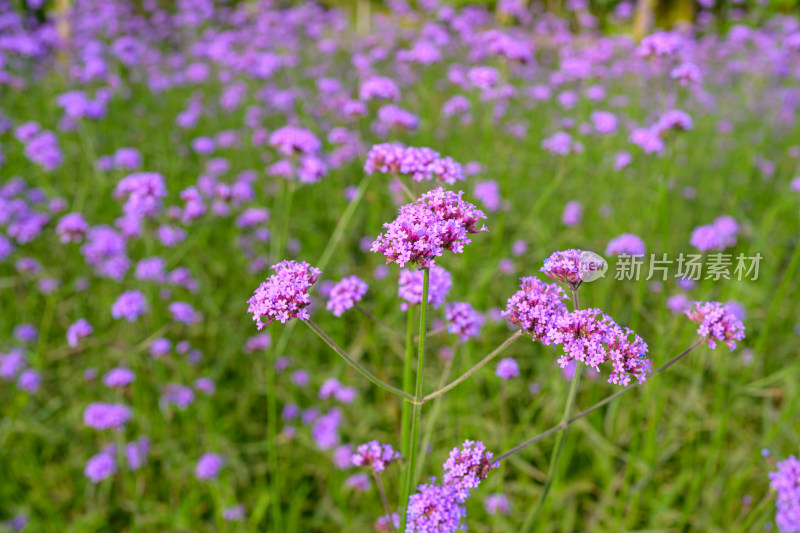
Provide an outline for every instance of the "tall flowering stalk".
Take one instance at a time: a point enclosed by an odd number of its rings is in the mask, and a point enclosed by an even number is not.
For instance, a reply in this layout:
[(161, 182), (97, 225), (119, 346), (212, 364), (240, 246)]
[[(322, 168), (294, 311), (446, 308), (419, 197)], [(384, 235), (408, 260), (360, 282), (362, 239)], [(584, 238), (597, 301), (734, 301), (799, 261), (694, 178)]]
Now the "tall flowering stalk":
[[(434, 266), (436, 258), (448, 251), (459, 253), (463, 251), (464, 245), (472, 242), (468, 235), (486, 231), (485, 227), (477, 228), (478, 222), (486, 217), (484, 213), (471, 204), (462, 200), (463, 192), (454, 193), (440, 187), (424, 194), (417, 200), (400, 208), (398, 216), (394, 221), (384, 224), (385, 232), (380, 234), (372, 245), (371, 250), (383, 254), (387, 263), (397, 263), (400, 267), (411, 262), (423, 270), (423, 278), (418, 340), (416, 382), (414, 388), (414, 404), (409, 414), (407, 406), (403, 414), (401, 434), (403, 453), (408, 456), (400, 490), (401, 514), (401, 530), (405, 529), (406, 519), (404, 508), (415, 480), (423, 397), (423, 381), (425, 348), (427, 333), (427, 313), (430, 283), (430, 269)], [(409, 393), (411, 360), (411, 312), (409, 309), (409, 325), (406, 342), (406, 358), (404, 372), (404, 392)]]

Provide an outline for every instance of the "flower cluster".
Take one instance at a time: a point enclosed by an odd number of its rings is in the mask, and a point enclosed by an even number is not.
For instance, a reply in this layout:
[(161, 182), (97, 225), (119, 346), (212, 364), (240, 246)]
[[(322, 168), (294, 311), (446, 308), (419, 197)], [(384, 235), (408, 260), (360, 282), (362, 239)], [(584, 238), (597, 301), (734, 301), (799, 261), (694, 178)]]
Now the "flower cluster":
[(308, 319), (309, 315), (305, 308), (311, 303), (308, 291), (319, 278), (321, 271), (305, 262), (298, 262), (291, 260), (285, 260), (271, 267), (275, 272), (266, 281), (262, 282), (248, 302), (248, 312), (252, 313), (259, 330), (276, 320), (285, 323), (293, 318)]
[(544, 338), (556, 319), (567, 311), (564, 301), (567, 297), (563, 289), (554, 283), (548, 284), (534, 277), (523, 277), (521, 287), (507, 302), (506, 310), (502, 312), (502, 316), (511, 323), (532, 334), (534, 340), (540, 340)]
[(445, 315), (448, 331), (453, 334), (459, 335), (461, 341), (465, 342), (469, 339), (478, 335), (483, 322), (483, 315), (475, 310), (469, 303), (463, 302), (449, 303), (445, 308)]
[(613, 369), (607, 382), (625, 386), (630, 383), (631, 375), (635, 376), (642, 384), (650, 370), (650, 363), (646, 356), (647, 346), (641, 338), (627, 328), (621, 328), (613, 320), (598, 309), (583, 309), (564, 314), (557, 318), (542, 341), (545, 345), (561, 345), (564, 353), (558, 362), (563, 369), (573, 360), (581, 362), (595, 369), (601, 364), (611, 360)]
[(132, 414), (129, 407), (119, 404), (98, 403), (89, 404), (84, 411), (83, 415), (83, 419), (86, 426), (99, 430), (112, 429), (119, 429), (130, 420)]
[(704, 338), (710, 348), (715, 348), (717, 341), (721, 341), (728, 345), (731, 350), (735, 349), (737, 341), (743, 340), (745, 336), (745, 329), (740, 319), (721, 302), (695, 302), (693, 307), (685, 312), (692, 321), (700, 324), (697, 333)]
[(800, 460), (793, 455), (786, 459), (777, 463), (777, 471), (769, 473), (770, 487), (777, 492), (777, 512), (774, 518), (780, 532), (800, 532)]
[(582, 250), (573, 249), (569, 249), (564, 251), (557, 251), (544, 260), (544, 265), (539, 269), (549, 277), (555, 279), (560, 282), (572, 285), (581, 283), (581, 274), (580, 265)]
[(449, 157), (442, 157), (438, 152), (426, 147), (408, 147), (395, 143), (375, 144), (368, 153), (364, 169), (369, 175), (376, 172), (408, 176), (416, 182), (427, 181), (438, 179), (450, 185), (465, 179), (463, 168), (460, 164)]
[(377, 441), (372, 441), (358, 446), (357, 451), (352, 456), (351, 461), (353, 465), (370, 468), (377, 474), (385, 470), (387, 465), (402, 458), (403, 457), (388, 444), (383, 444)]
[(446, 191), (441, 187), (423, 194), (416, 202), (400, 207), (399, 215), (393, 222), (384, 224), (386, 232), (379, 235), (371, 247), (371, 251), (381, 253), (386, 257), (387, 264), (393, 262), (403, 267), (406, 263), (413, 263), (423, 268), (430, 268), (435, 262), (435, 258), (441, 256), (447, 250), (461, 254), (465, 245), (472, 241), (467, 235), (487, 231), (486, 227), (477, 228), (477, 222), (487, 216), (473, 205), (462, 200), (463, 192)]
[(367, 284), (357, 276), (353, 275), (344, 278), (330, 289), (329, 299), (325, 308), (332, 312), (334, 316), (339, 317), (346, 311), (354, 307), (365, 295), (368, 288)]
[(471, 490), (478, 487), (482, 480), (486, 478), (489, 472), (499, 466), (497, 462), (492, 460), (493, 454), (487, 451), (482, 443), (466, 440), (462, 447), (453, 449), (443, 465), (445, 473), (441, 485), (436, 484), (435, 478), (431, 478), (431, 483), (419, 485), (416, 493), (410, 497), (407, 509), (407, 524), (406, 533), (450, 533), (465, 529), (462, 521), (466, 516), (465, 503)]
[(738, 222), (732, 216), (724, 215), (715, 219), (711, 224), (696, 227), (693, 231), (690, 240), (690, 244), (702, 252), (709, 251), (721, 251), (725, 249), (736, 245), (739, 228)]

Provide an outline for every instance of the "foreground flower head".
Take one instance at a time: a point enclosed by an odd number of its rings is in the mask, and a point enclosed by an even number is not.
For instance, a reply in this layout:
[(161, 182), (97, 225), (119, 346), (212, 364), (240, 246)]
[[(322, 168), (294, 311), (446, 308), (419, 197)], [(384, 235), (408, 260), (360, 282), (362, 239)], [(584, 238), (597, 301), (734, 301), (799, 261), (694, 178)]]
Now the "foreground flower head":
[(382, 472), (388, 464), (401, 459), (401, 455), (388, 444), (383, 444), (377, 441), (370, 441), (370, 442), (360, 445), (352, 456), (351, 461), (353, 465), (371, 468), (376, 474)]
[(285, 260), (271, 267), (276, 272), (257, 288), (254, 294), (248, 301), (248, 312), (252, 313), (259, 330), (276, 320), (285, 323), (293, 318), (308, 319), (309, 315), (305, 309), (311, 302), (310, 297), (307, 292), (319, 278), (321, 271), (305, 262), (298, 262), (291, 260)]
[(365, 295), (368, 288), (367, 284), (357, 276), (353, 275), (344, 278), (331, 288), (328, 303), (327, 301), (326, 309), (332, 312), (334, 316), (339, 317), (346, 311), (354, 307)]
[(574, 360), (596, 369), (603, 363), (611, 361), (614, 368), (607, 382), (624, 386), (629, 384), (632, 376), (636, 377), (639, 383), (643, 383), (650, 370), (650, 362), (646, 356), (648, 348), (642, 339), (629, 329), (618, 326), (613, 320), (598, 309), (584, 309), (564, 314), (557, 318), (543, 340), (545, 345), (560, 345), (564, 352), (558, 362), (563, 369)]
[(554, 283), (548, 284), (534, 277), (523, 277), (521, 287), (508, 301), (505, 311), (502, 312), (502, 316), (511, 323), (518, 326), (523, 330), (533, 334), (533, 340), (541, 340), (552, 326), (556, 318), (568, 311), (563, 301), (567, 298), (563, 289)]
[(406, 515), (406, 533), (450, 533), (466, 529), (462, 522), (466, 515), (466, 509), (459, 500), (455, 487), (451, 485), (436, 485), (435, 478), (431, 478), (431, 483), (420, 485), (415, 493), (410, 497)]
[(447, 250), (461, 254), (465, 245), (472, 241), (467, 235), (489, 230), (485, 227), (477, 228), (477, 222), (487, 216), (473, 205), (462, 200), (463, 190), (457, 193), (440, 188), (424, 193), (418, 200), (400, 208), (398, 217), (392, 222), (384, 224), (386, 232), (379, 235), (371, 247), (371, 251), (381, 253), (385, 256), (387, 263), (396, 263), (401, 267), (408, 263), (413, 263), (423, 268), (431, 267), (435, 262), (435, 258), (441, 256)]
[(745, 329), (740, 319), (723, 304), (719, 302), (695, 302), (691, 309), (686, 311), (686, 315), (694, 322), (700, 324), (697, 333), (703, 338), (710, 348), (715, 348), (717, 341), (721, 341), (728, 345), (731, 351), (735, 349), (737, 341), (743, 340), (745, 336)]
[(777, 499), (776, 503), (777, 509), (775, 520), (779, 530), (783, 532), (800, 532), (800, 459), (791, 455), (788, 459), (776, 463), (777, 471), (769, 473), (770, 487), (777, 492)]

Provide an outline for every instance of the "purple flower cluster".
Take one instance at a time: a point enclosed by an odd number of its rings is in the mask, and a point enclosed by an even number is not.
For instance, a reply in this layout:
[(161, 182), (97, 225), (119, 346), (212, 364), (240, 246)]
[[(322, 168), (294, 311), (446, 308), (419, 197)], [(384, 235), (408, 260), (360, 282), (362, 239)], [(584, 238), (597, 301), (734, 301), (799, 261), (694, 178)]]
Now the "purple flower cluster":
[(253, 314), (259, 330), (276, 320), (285, 323), (293, 318), (308, 319), (309, 315), (306, 309), (311, 303), (308, 291), (319, 278), (321, 271), (305, 262), (298, 262), (291, 260), (285, 260), (271, 267), (276, 272), (257, 288), (254, 294), (248, 301), (248, 312)]
[(643, 240), (639, 236), (632, 234), (626, 233), (620, 235), (609, 242), (605, 251), (605, 255), (613, 255), (644, 256), (646, 252), (646, 246)]
[(498, 363), (495, 373), (496, 376), (504, 380), (508, 380), (520, 375), (520, 370), (518, 364), (514, 358), (502, 358)]
[(374, 473), (378, 474), (385, 470), (386, 466), (395, 461), (402, 459), (402, 456), (388, 444), (383, 444), (377, 441), (370, 441), (370, 442), (360, 445), (352, 456), (351, 461), (353, 465), (372, 469)]
[(585, 255), (588, 253), (577, 249), (569, 249), (555, 252), (545, 259), (540, 271), (544, 273), (549, 277), (555, 279), (560, 282), (573, 286), (579, 285), (583, 280), (585, 276), (593, 271), (598, 269), (601, 265), (594, 264), (599, 258), (590, 258)]
[(134, 322), (141, 315), (147, 311), (147, 303), (144, 295), (137, 290), (123, 292), (114, 303), (111, 308), (111, 312), (114, 319), (119, 319), (124, 318), (130, 322)]
[(363, 297), (366, 293), (368, 288), (367, 284), (357, 276), (353, 275), (344, 278), (333, 286), (330, 290), (329, 299), (326, 305), (326, 309), (332, 312), (334, 316), (339, 317), (346, 311), (354, 307)]
[(143, 172), (129, 175), (121, 180), (116, 187), (114, 194), (116, 199), (127, 199), (123, 209), (126, 215), (137, 218), (154, 216), (161, 211), (161, 201), (166, 197), (167, 192), (163, 177), (159, 173)]
[(384, 224), (386, 232), (379, 235), (371, 247), (371, 251), (381, 253), (386, 257), (386, 264), (394, 262), (403, 267), (407, 263), (413, 263), (423, 268), (431, 267), (437, 258), (447, 250), (457, 253), (461, 253), (465, 244), (472, 242), (468, 235), (488, 230), (484, 227), (477, 228), (478, 221), (487, 217), (484, 213), (471, 204), (462, 200), (463, 190), (457, 193), (440, 188), (424, 193), (416, 202), (400, 207), (399, 216), (393, 222)]
[(200, 480), (205, 481), (217, 478), (224, 463), (224, 458), (220, 455), (212, 453), (206, 453), (201, 456), (197, 462), (195, 469), (195, 476)]
[(130, 420), (132, 413), (129, 407), (119, 404), (100, 403), (96, 402), (88, 405), (85, 409), (83, 415), (84, 424), (89, 427), (99, 430), (112, 429), (119, 430)]
[[(400, 274), (398, 288), (398, 296), (405, 301), (401, 306), (401, 310), (406, 311), (410, 305), (416, 305), (422, 303), (422, 297), (424, 277), (424, 272), (421, 270), (413, 270), (405, 268), (400, 270)], [(436, 308), (440, 307), (444, 303), (449, 292), (452, 287), (452, 279), (450, 273), (439, 265), (435, 265), (430, 268), (429, 278), (428, 299), (428, 304)]]
[(274, 131), (269, 139), (269, 144), (274, 147), (282, 154), (286, 156), (291, 156), (297, 154), (311, 155), (319, 151), (321, 144), (318, 138), (310, 131), (306, 129), (293, 126), (285, 126)]
[(420, 485), (415, 493), (410, 497), (407, 509), (407, 522), (406, 533), (450, 533), (466, 529), (462, 522), (466, 515), (465, 503), (472, 489), (477, 488), (491, 470), (498, 468), (499, 464), (492, 460), (493, 454), (487, 451), (483, 443), (466, 440), (461, 448), (454, 448), (443, 465), (444, 474), (441, 486), (435, 483), (435, 478), (431, 478), (431, 483)]
[(800, 533), (800, 460), (794, 456), (790, 456), (786, 459), (776, 463), (777, 471), (769, 472), (770, 487), (777, 492), (777, 511), (774, 519), (780, 532)]
[(703, 337), (710, 348), (716, 348), (717, 341), (721, 341), (728, 345), (731, 351), (735, 349), (737, 341), (743, 340), (745, 336), (745, 328), (740, 319), (727, 307), (721, 302), (695, 302), (692, 308), (684, 311), (691, 321), (701, 324), (696, 332)]
[(469, 303), (463, 302), (449, 303), (445, 308), (445, 315), (448, 331), (453, 334), (459, 335), (461, 342), (465, 342), (471, 338), (476, 337), (479, 333), (484, 320), (483, 315), (475, 310)]
[(371, 174), (376, 172), (407, 176), (416, 182), (427, 181), (437, 179), (451, 185), (465, 179), (463, 168), (460, 164), (449, 157), (442, 157), (438, 152), (426, 147), (408, 147), (395, 143), (375, 144), (368, 153), (364, 168), (366, 173)]
[(732, 217), (727, 215), (723, 215), (714, 220), (710, 225), (697, 226), (693, 231), (690, 240), (690, 244), (702, 252), (711, 251), (721, 251), (725, 249), (736, 245), (739, 228), (738, 222)]
[(546, 345), (561, 345), (565, 352), (558, 361), (563, 369), (573, 360), (581, 362), (595, 369), (601, 364), (611, 360), (613, 369), (607, 382), (627, 387), (633, 375), (641, 385), (651, 370), (649, 360), (646, 356), (648, 348), (642, 339), (629, 329), (618, 326), (613, 320), (598, 309), (583, 309), (563, 314), (558, 317), (542, 341)]
[(534, 277), (524, 277), (520, 288), (507, 302), (506, 308), (501, 314), (511, 323), (519, 327), (524, 331), (532, 334), (534, 340), (542, 340), (553, 325), (557, 318), (567, 312), (564, 302), (568, 298), (563, 289), (554, 283), (548, 284)]

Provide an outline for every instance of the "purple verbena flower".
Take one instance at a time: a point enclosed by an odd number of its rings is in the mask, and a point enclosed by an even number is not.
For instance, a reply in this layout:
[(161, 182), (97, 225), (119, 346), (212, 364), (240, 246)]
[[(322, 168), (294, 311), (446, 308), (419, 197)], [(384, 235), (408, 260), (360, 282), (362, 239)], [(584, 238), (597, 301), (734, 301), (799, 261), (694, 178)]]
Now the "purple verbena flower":
[[(259, 286), (252, 297), (248, 301), (248, 312), (253, 314), (259, 330), (276, 320), (285, 323), (293, 318), (308, 319), (309, 315), (305, 308), (309, 306), (311, 302), (307, 292), (320, 276), (321, 271), (305, 262), (298, 263), (292, 260), (285, 260), (271, 267), (276, 272)], [(261, 322), (265, 317), (267, 322)]]
[(471, 338), (476, 337), (480, 332), (481, 327), (483, 323), (483, 315), (475, 310), (469, 303), (462, 302), (448, 304), (445, 308), (445, 315), (448, 331), (453, 334), (459, 335), (461, 342), (465, 342)]
[(440, 187), (422, 195), (416, 202), (400, 207), (399, 216), (393, 222), (384, 224), (386, 231), (378, 236), (370, 249), (374, 252), (382, 253), (386, 258), (387, 264), (394, 262), (402, 267), (407, 263), (413, 263), (423, 268), (431, 267), (435, 262), (435, 258), (442, 255), (447, 250), (457, 253), (461, 253), (465, 244), (471, 243), (468, 235), (488, 230), (484, 227), (476, 228), (478, 220), (486, 218), (484, 213), (471, 204), (462, 200), (463, 191), (458, 193), (447, 191)]
[(385, 470), (386, 466), (402, 458), (400, 454), (389, 444), (383, 444), (377, 441), (370, 441), (370, 442), (360, 445), (352, 456), (351, 460), (353, 465), (369, 468), (375, 473), (378, 474)]
[(367, 284), (357, 276), (353, 275), (344, 278), (333, 286), (330, 291), (329, 299), (326, 305), (326, 309), (332, 312), (334, 316), (339, 317), (346, 311), (354, 307), (365, 295), (368, 288)]
[(204, 481), (215, 479), (217, 478), (224, 463), (224, 458), (220, 455), (212, 453), (206, 453), (201, 456), (198, 461), (195, 468), (195, 475), (199, 480)]
[(777, 471), (769, 472), (770, 486), (777, 494), (775, 522), (781, 532), (800, 532), (800, 460), (794, 456), (790, 456), (786, 459), (776, 463)]
[(133, 290), (122, 293), (112, 306), (111, 311), (114, 319), (124, 318), (130, 322), (134, 322), (139, 316), (147, 311), (147, 304), (144, 296), (139, 290)]
[(518, 364), (514, 358), (508, 357), (500, 360), (497, 365), (495, 373), (496, 376), (504, 380), (508, 380), (512, 378), (520, 376), (520, 370)]
[(736, 346), (736, 342), (745, 339), (745, 329), (740, 319), (721, 303), (713, 302), (695, 302), (693, 307), (685, 312), (689, 319), (701, 325), (696, 332), (703, 338), (710, 348), (715, 348), (717, 341), (721, 341), (728, 345), (732, 352)]
[(85, 465), (84, 474), (92, 483), (97, 483), (115, 474), (117, 470), (116, 461), (112, 454), (102, 452), (90, 458)]
[(124, 387), (135, 381), (135, 373), (129, 369), (125, 368), (115, 368), (107, 372), (103, 377), (103, 382), (108, 388)]
[(112, 429), (119, 430), (129, 421), (132, 416), (131, 409), (125, 405), (95, 402), (88, 405), (85, 409), (83, 415), (84, 424), (89, 427), (98, 430)]
[(568, 298), (563, 289), (554, 283), (548, 284), (534, 277), (523, 277), (521, 287), (508, 301), (505, 311), (502, 312), (502, 316), (511, 323), (532, 334), (534, 340), (541, 340), (553, 325), (556, 319), (568, 311), (563, 301)]

